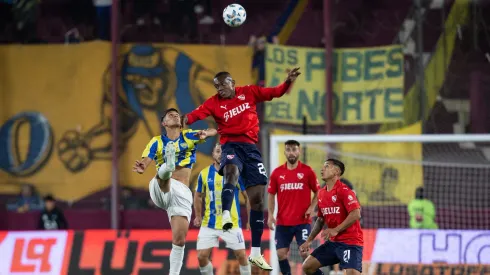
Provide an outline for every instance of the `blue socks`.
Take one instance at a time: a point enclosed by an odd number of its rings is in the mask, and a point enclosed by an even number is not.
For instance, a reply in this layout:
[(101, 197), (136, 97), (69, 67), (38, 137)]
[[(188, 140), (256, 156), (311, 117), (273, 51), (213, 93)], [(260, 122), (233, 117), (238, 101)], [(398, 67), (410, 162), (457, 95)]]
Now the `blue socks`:
[(222, 204), (222, 211), (230, 211), (233, 202), (235, 190), (235, 185), (230, 183), (226, 183), (223, 187), (221, 196)]
[(279, 264), (281, 273), (284, 275), (291, 275), (291, 270), (290, 265), (287, 259), (283, 259), (285, 260), (279, 260)]
[(260, 248), (261, 246), (261, 239), (263, 231), (264, 225), (264, 215), (263, 211), (259, 211), (251, 210), (250, 212), (250, 216), (251, 238), (252, 247), (255, 247)]

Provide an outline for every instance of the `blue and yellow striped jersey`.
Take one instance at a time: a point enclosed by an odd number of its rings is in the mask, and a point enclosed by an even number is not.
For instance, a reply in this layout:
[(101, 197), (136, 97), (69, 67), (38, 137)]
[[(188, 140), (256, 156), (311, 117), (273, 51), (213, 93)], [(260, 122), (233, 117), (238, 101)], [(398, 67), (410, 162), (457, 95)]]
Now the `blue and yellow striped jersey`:
[[(202, 170), (199, 175), (196, 187), (196, 192), (204, 193), (203, 194), (205, 198), (204, 205), (204, 215), (201, 226), (208, 227), (214, 229), (222, 229), (222, 218), (221, 214), (222, 209), (221, 196), (223, 185), (223, 177), (219, 175), (217, 170), (215, 169), (214, 165), (210, 165), (210, 166)], [(233, 228), (241, 228), (240, 207), (239, 197), (238, 196), (240, 191), (246, 191), (241, 177), (239, 179), (240, 190), (236, 189), (235, 188), (234, 201), (230, 212), (233, 224)]]
[(205, 142), (202, 140), (198, 138), (200, 137), (194, 135), (200, 130), (193, 130), (189, 129), (187, 130), (183, 130), (181, 134), (177, 139), (173, 140), (169, 139), (166, 135), (162, 135), (153, 137), (147, 145), (145, 149), (142, 154), (142, 158), (148, 157), (152, 159), (156, 162), (156, 169), (158, 170), (161, 165), (165, 162), (164, 155), (166, 145), (169, 141), (173, 141), (175, 143), (176, 151), (176, 160), (175, 165), (191, 169), (196, 160), (196, 154), (197, 144)]

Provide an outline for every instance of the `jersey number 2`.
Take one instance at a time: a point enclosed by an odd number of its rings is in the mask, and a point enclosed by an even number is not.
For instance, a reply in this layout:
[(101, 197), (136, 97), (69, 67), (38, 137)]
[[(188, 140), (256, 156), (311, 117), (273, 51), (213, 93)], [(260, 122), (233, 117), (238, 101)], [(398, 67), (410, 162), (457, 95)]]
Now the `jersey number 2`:
[(350, 259), (350, 250), (344, 250), (343, 254), (343, 258), (344, 262), (348, 263)]
[(264, 165), (263, 163), (259, 163), (257, 164), (258, 166), (259, 173), (265, 176), (267, 176), (266, 174), (266, 170)]

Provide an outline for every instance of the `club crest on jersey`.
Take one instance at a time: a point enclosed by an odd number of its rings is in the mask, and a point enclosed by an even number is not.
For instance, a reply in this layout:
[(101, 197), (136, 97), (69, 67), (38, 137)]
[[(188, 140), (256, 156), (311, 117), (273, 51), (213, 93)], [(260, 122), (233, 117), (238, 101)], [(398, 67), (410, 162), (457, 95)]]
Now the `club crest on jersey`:
[(231, 160), (232, 159), (236, 156), (234, 155), (227, 155), (227, 159)]
[(304, 176), (304, 174), (302, 173), (297, 173), (298, 180), (299, 178), (301, 180)]
[(179, 144), (181, 148), (185, 149), (189, 148), (188, 147), (187, 143), (181, 143)]
[(243, 100), (245, 100), (245, 95), (241, 94), (243, 95), (239, 95), (238, 98), (238, 99)]
[(337, 196), (335, 195), (333, 196), (332, 197), (332, 201), (335, 203), (337, 199)]

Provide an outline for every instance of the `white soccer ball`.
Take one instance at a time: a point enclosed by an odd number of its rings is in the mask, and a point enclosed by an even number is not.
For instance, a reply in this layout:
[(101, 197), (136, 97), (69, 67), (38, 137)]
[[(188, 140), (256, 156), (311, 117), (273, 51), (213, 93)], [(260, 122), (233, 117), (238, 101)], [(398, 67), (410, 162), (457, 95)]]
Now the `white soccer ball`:
[(223, 19), (225, 23), (229, 26), (233, 27), (237, 27), (241, 25), (245, 22), (246, 18), (246, 12), (244, 8), (240, 5), (238, 4), (230, 4), (224, 9), (223, 14)]

